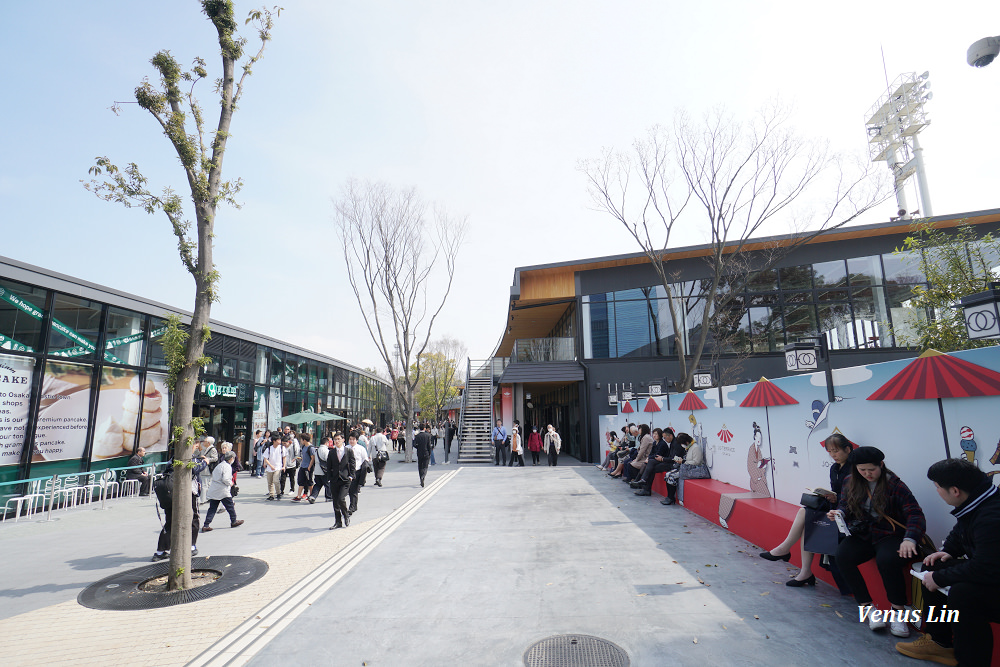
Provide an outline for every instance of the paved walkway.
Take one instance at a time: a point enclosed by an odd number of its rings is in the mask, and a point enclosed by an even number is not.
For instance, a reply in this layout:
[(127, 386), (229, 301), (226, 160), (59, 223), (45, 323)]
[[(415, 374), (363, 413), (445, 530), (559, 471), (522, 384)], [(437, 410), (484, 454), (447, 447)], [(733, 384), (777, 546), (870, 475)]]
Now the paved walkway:
[(432, 466), (426, 490), (417, 486), (415, 465), (392, 461), (383, 488), (365, 487), (351, 528), (330, 532), (331, 506), (265, 502), (254, 498), (258, 480), (242, 480), (237, 510), (248, 523), (240, 529), (224, 528), (199, 537), (200, 554), (250, 555), (269, 561), (266, 577), (239, 591), (196, 603), (143, 612), (102, 612), (79, 607), (74, 598), (81, 588), (109, 574), (147, 563), (158, 528), (150, 502), (123, 501), (107, 511), (75, 510), (50, 523), (25, 522), (0, 526), (0, 546), (9, 563), (0, 581), (0, 652), (6, 665), (64, 664), (161, 665), (274, 664), (282, 659), (304, 664), (367, 665), (522, 665), (525, 649), (540, 639), (562, 633), (590, 634), (615, 642), (629, 654), (632, 665), (917, 665), (894, 651), (895, 639), (857, 623), (857, 607), (827, 586), (792, 590), (783, 586), (792, 569), (758, 558), (759, 549), (678, 507), (663, 507), (654, 498), (640, 498), (590, 465), (515, 468)]

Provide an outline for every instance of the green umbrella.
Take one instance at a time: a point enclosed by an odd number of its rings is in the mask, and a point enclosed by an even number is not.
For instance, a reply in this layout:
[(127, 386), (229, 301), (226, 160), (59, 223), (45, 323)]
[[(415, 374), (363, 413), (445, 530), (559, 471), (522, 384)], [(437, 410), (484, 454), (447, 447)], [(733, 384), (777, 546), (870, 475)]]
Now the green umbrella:
[(325, 416), (325, 420), (345, 420), (346, 418), (342, 416), (326, 412), (321, 413)]
[(280, 418), (282, 423), (297, 424), (295, 425), (307, 423), (327, 421), (331, 419), (331, 416), (325, 413), (316, 413), (310, 410), (307, 410)]

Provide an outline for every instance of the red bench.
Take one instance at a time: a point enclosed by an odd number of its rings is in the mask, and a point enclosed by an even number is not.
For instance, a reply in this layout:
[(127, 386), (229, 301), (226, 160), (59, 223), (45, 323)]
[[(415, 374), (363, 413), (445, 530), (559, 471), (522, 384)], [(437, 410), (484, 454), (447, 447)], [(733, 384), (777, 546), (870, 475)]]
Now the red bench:
[[(735, 501), (734, 509), (726, 523), (729, 531), (764, 549), (780, 544), (786, 537), (799, 507), (773, 498), (740, 498)], [(683, 480), (683, 507), (720, 526), (719, 507), (721, 494), (742, 494), (750, 491), (716, 480)], [(876, 607), (885, 609), (890, 606), (873, 559), (861, 565), (859, 569), (864, 576)], [(994, 648), (992, 667), (1000, 667), (1000, 624), (993, 624)], [(817, 558), (812, 569), (817, 578), (832, 586), (836, 585), (829, 571), (819, 566)], [(801, 568), (801, 547), (796, 543), (792, 548), (790, 564)], [(665, 496), (666, 489), (663, 477), (659, 474), (653, 490)]]

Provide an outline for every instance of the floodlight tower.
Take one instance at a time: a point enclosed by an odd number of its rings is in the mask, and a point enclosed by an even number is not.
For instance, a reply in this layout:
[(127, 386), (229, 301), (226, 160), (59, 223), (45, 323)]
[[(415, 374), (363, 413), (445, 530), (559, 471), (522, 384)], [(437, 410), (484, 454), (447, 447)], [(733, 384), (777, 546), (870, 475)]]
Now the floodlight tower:
[[(924, 110), (924, 104), (932, 99), (928, 71), (920, 75), (909, 73), (901, 75), (876, 102), (867, 114), (866, 126), (870, 149), (870, 157), (873, 162), (885, 161), (893, 174), (899, 218), (909, 219), (912, 212), (925, 217), (933, 216), (931, 201), (918, 134), (931, 123)], [(919, 210), (911, 212), (908, 207), (904, 190), (905, 183), (911, 175), (916, 175), (920, 203)]]

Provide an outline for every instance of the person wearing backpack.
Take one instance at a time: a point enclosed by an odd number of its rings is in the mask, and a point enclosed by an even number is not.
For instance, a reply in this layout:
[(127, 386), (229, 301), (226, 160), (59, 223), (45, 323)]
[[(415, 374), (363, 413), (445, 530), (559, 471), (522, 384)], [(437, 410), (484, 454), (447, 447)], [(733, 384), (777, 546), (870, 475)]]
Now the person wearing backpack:
[(301, 448), (297, 441), (293, 436), (287, 435), (283, 435), (281, 439), (282, 444), (285, 448), (285, 467), (281, 474), (278, 498), (280, 499), (284, 494), (285, 482), (288, 482), (290, 493), (295, 493), (295, 478), (301, 459)]
[(298, 476), (299, 492), (292, 501), (298, 502), (309, 497), (314, 483), (314, 478), (316, 466), (316, 449), (311, 443), (312, 438), (310, 434), (302, 434), (300, 437), (303, 443), (301, 463), (298, 472)]
[(324, 490), (326, 499), (328, 502), (331, 498), (329, 489), (327, 485), (327, 474), (326, 469), (329, 452), (329, 448), (333, 441), (332, 436), (325, 436), (316, 451), (315, 456), (314, 479), (311, 493), (308, 498), (310, 504), (314, 504), (321, 489)]
[[(164, 511), (163, 522), (158, 539), (156, 550), (151, 558), (152, 562), (160, 561), (169, 558), (172, 521), (173, 479), (173, 466), (167, 466), (162, 476), (158, 476), (153, 485), (153, 492), (157, 499), (157, 504)], [(194, 456), (195, 465), (191, 472), (192, 476), (191, 499), (192, 507), (191, 546), (193, 557), (198, 554), (196, 543), (200, 527), (200, 519), (198, 501), (199, 474), (207, 468), (207, 460), (202, 457)]]
[(281, 444), (281, 436), (276, 432), (271, 435), (271, 439), (267, 446), (262, 450), (262, 454), (267, 483), (268, 495), (266, 500), (276, 500), (279, 494), (278, 482), (281, 474), (284, 468), (284, 449)]

